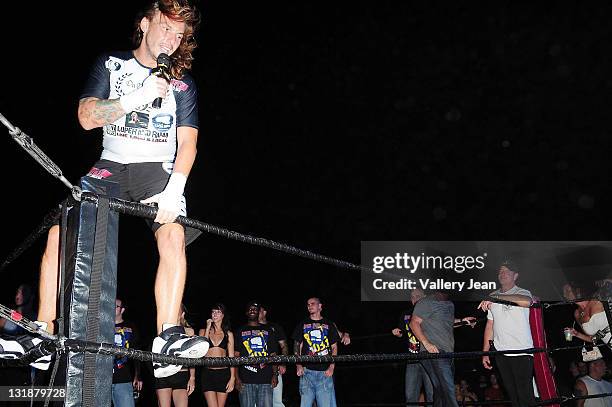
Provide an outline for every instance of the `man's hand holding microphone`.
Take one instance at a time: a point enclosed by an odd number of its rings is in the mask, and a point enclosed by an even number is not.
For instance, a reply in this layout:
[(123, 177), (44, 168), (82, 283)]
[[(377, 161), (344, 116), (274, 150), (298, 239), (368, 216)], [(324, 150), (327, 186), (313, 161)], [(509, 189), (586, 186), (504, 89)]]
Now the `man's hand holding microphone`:
[(160, 108), (162, 100), (167, 94), (171, 79), (169, 71), (171, 63), (168, 55), (161, 53), (157, 59), (157, 67), (152, 70), (151, 75), (146, 78), (141, 87), (128, 94), (124, 95), (120, 97), (120, 102), (123, 109), (126, 113), (130, 113), (138, 108), (151, 103), (154, 108)]

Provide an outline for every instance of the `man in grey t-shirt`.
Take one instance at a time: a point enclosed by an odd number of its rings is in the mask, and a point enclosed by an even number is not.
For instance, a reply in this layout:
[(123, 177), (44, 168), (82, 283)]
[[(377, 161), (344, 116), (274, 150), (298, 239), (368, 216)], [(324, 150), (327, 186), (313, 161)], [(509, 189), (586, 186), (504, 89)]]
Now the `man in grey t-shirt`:
[[(415, 306), (410, 324), (410, 328), (421, 343), (421, 352), (435, 353), (454, 352), (453, 324), (460, 321), (454, 317), (454, 304), (448, 300), (448, 294), (437, 292), (430, 296), (426, 297), (419, 301)], [(441, 407), (458, 406), (454, 390), (453, 359), (438, 359), (426, 359), (421, 362), (432, 382), (434, 389), (434, 407)], [(467, 317), (462, 319), (473, 324), (474, 317)]]

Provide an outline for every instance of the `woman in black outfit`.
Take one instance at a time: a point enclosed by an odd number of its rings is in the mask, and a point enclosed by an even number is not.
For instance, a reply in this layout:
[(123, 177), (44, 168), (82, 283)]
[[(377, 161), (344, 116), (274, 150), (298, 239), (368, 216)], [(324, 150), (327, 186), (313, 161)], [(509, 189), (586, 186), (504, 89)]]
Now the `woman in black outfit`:
[[(217, 303), (212, 307), (211, 314), (211, 318), (207, 320), (207, 324), (206, 329), (200, 329), (199, 335), (208, 338), (210, 342), (210, 348), (206, 356), (209, 357), (219, 357), (234, 356), (234, 338), (233, 334), (230, 330), (229, 318), (226, 314), (226, 309), (223, 304)], [(235, 374), (235, 368), (225, 367), (204, 367), (202, 370), (202, 387), (208, 407), (224, 407), (226, 401), (229, 393), (234, 390)]]

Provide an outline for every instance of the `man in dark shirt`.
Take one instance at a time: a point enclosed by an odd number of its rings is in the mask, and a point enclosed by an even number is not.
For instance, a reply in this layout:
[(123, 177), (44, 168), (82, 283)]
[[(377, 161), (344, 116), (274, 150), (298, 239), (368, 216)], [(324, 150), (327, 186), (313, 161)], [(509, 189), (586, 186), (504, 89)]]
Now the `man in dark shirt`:
[[(273, 388), (277, 385), (278, 369), (276, 365), (256, 364), (258, 365), (239, 365), (235, 388), (239, 391), (240, 407), (272, 407)], [(246, 309), (247, 323), (236, 330), (235, 335), (235, 357), (248, 356), (252, 357), (265, 356), (271, 356), (277, 354), (277, 346), (278, 340), (273, 329), (268, 325), (259, 324), (260, 303), (256, 301), (250, 301)]]
[[(340, 338), (338, 331), (334, 322), (325, 318), (321, 314), (323, 305), (320, 299), (316, 297), (307, 299), (307, 307), (309, 316), (297, 325), (292, 336), (295, 342), (294, 347), (294, 355), (337, 355), (338, 345)], [(301, 407), (311, 407), (316, 399), (317, 407), (331, 407), (336, 405), (333, 377), (335, 363), (307, 363), (296, 365), (297, 375), (301, 378), (299, 387), (301, 399)]]
[[(142, 381), (140, 377), (140, 365), (138, 361), (130, 359), (125, 357), (115, 357), (114, 361), (113, 370), (112, 399), (114, 407), (134, 407), (134, 390), (140, 392), (142, 389)], [(115, 310), (115, 336), (114, 341), (115, 345), (127, 348), (133, 348), (137, 347), (138, 335), (137, 331), (132, 323), (123, 319), (123, 314), (126, 309), (126, 303), (121, 299), (117, 298)]]

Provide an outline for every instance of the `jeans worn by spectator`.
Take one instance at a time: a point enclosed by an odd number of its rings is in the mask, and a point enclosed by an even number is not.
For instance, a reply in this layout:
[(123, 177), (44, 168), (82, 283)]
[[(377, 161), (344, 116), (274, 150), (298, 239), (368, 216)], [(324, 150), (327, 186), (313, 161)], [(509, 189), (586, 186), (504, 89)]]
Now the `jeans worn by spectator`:
[(316, 400), (317, 407), (335, 407), (335, 397), (333, 377), (325, 377), (325, 371), (310, 370), (304, 367), (304, 374), (300, 379), (300, 383), (299, 387), (301, 399), (300, 407), (311, 407)]
[(419, 399), (421, 388), (424, 388), (425, 401), (431, 402), (433, 399), (433, 387), (429, 376), (420, 362), (408, 363), (405, 372), (405, 392), (406, 402), (417, 402)]
[(458, 405), (455, 394), (454, 384), (453, 361), (449, 359), (428, 359), (420, 361), (428, 374), (436, 391), (434, 395), (434, 407), (458, 407)]
[(120, 383), (112, 384), (112, 402), (115, 407), (133, 407), (135, 406), (132, 382), (127, 382), (125, 383)]
[(243, 388), (239, 393), (240, 407), (272, 407), (273, 403), (272, 404), (273, 393), (271, 384), (254, 384), (242, 383)]

